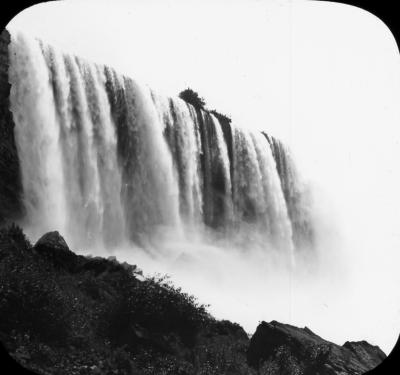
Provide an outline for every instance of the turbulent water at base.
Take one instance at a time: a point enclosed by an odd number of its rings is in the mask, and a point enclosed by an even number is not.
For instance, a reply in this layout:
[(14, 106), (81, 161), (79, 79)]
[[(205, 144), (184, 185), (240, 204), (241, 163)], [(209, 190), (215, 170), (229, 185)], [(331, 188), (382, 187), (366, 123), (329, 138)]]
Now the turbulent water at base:
[(98, 245), (112, 247), (131, 242), (143, 246), (158, 234), (163, 233), (186, 239), (196, 233), (214, 233), (218, 239), (233, 240), (241, 235), (245, 245), (249, 238), (258, 238), (267, 249), (272, 248), (290, 253), (312, 241), (312, 228), (307, 198), (290, 155), (282, 143), (268, 135), (243, 129), (204, 110), (197, 109), (178, 98), (162, 97), (128, 77), (119, 74), (110, 68), (86, 62), (74, 56), (62, 53), (40, 42), (18, 34), (13, 36), (9, 48), (10, 56), (11, 110), (14, 116), (16, 141), (21, 166), (24, 204), (26, 213), (24, 224), (37, 234), (50, 230), (59, 230), (77, 246)]

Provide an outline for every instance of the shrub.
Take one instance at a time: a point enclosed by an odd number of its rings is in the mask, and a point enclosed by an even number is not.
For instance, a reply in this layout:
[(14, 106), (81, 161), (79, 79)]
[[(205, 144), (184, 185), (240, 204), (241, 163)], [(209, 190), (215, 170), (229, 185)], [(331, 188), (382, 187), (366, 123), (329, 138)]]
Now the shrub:
[(131, 345), (135, 345), (136, 341), (132, 334), (127, 333), (126, 327), (142, 327), (148, 332), (162, 334), (177, 334), (184, 343), (191, 345), (198, 328), (207, 321), (212, 319), (206, 310), (207, 306), (198, 303), (196, 298), (186, 293), (182, 292), (181, 288), (174, 287), (167, 276), (163, 277), (155, 277), (149, 278), (141, 282), (137, 281), (131, 283), (129, 287), (125, 287), (125, 295), (118, 306), (114, 306), (109, 316), (110, 325), (109, 330), (115, 341), (120, 345), (124, 344)]
[(188, 88), (179, 93), (179, 97), (183, 100), (192, 105), (196, 108), (200, 109), (204, 109), (204, 108), (206, 104), (204, 98), (201, 98), (198, 93), (189, 88)]
[(66, 316), (67, 304), (63, 296), (62, 290), (53, 282), (48, 277), (41, 269), (37, 268), (35, 264), (24, 264), (19, 267), (14, 268), (8, 275), (5, 271), (0, 279), (1, 284), (0, 291), (0, 314), (2, 318), (0, 325), (1, 331), (6, 332), (10, 329), (15, 329), (20, 332), (27, 332), (45, 340), (62, 343), (66, 340), (69, 331), (68, 316)]

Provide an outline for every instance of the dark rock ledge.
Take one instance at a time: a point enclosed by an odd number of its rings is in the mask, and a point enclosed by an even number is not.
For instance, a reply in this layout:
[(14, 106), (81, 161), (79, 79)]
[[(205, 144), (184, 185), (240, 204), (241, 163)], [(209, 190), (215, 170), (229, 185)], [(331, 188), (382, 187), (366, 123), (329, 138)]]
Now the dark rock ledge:
[(13, 225), (0, 230), (0, 340), (12, 357), (23, 367), (40, 374), (124, 374), (153, 375), (264, 375), (285, 374), (308, 375), (361, 374), (379, 364), (386, 356), (380, 349), (365, 342), (347, 342), (341, 346), (326, 341), (307, 328), (302, 329), (276, 322), (260, 323), (251, 340), (240, 325), (227, 321), (218, 321), (208, 314), (205, 306), (198, 304), (195, 298), (184, 293), (164, 278), (145, 279), (136, 266), (118, 262), (113, 258), (93, 258), (75, 255), (58, 232), (46, 233), (33, 247), (18, 226)]

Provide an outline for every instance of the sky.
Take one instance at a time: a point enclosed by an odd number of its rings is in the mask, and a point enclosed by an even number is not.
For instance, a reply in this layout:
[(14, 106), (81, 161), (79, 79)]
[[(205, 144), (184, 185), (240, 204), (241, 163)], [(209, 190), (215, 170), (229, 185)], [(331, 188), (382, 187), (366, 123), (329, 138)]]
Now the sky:
[[(204, 97), (209, 108), (230, 115), (240, 126), (265, 130), (281, 138), (291, 146), (302, 174), (312, 186), (321, 228), (325, 241), (325, 253), (334, 252), (340, 260), (334, 278), (328, 276), (318, 289), (309, 290), (303, 285), (294, 285), (294, 291), (303, 289), (298, 298), (293, 297), (291, 316), (285, 316), (286, 322), (300, 326), (306, 325), (325, 338), (341, 344), (346, 340), (366, 340), (381, 347), (388, 353), (396, 342), (400, 326), (400, 276), (397, 271), (400, 260), (400, 146), (400, 61), (397, 45), (389, 29), (374, 15), (354, 7), (336, 3), (304, 0), (239, 0), (227, 1), (161, 0), (110, 1), (66, 0), (35, 5), (16, 16), (7, 27), (11, 30), (22, 30), (62, 49), (95, 62), (107, 64), (167, 95), (176, 95), (188, 86)], [(225, 310), (211, 297), (216, 315), (238, 320), (249, 330), (266, 316)], [(193, 282), (186, 284), (206, 298), (208, 293), (197, 289)], [(324, 270), (329, 274), (329, 253)], [(333, 297), (324, 299), (324, 293)]]

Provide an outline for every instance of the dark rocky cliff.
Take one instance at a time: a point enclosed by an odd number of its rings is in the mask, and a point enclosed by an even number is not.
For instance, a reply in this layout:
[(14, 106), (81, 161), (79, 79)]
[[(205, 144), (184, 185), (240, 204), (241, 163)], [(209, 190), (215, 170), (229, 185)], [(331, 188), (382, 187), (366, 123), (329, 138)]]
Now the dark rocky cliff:
[(0, 225), (9, 220), (17, 219), (21, 215), (22, 207), (20, 203), (20, 198), (22, 189), (21, 184), (19, 162), (14, 137), (14, 124), (12, 115), (9, 109), (9, 101), (10, 85), (8, 81), (8, 69), (9, 65), (8, 48), (10, 37), (8, 31), (4, 30), (0, 35)]
[(250, 342), (247, 358), (250, 365), (258, 370), (260, 374), (302, 374), (306, 375), (321, 374), (346, 374), (351, 375), (362, 374), (380, 364), (387, 357), (379, 347), (371, 345), (365, 341), (357, 342), (346, 342), (342, 347), (321, 338), (306, 327), (303, 329), (274, 321), (270, 323), (262, 322), (258, 327)]
[(200, 375), (312, 375), (361, 374), (379, 364), (386, 356), (380, 349), (365, 342), (349, 343), (339, 346), (324, 340), (306, 328), (302, 329), (275, 322), (261, 322), (251, 340), (240, 325), (226, 321), (218, 321), (208, 314), (205, 306), (198, 304), (194, 298), (164, 280), (146, 279), (135, 266), (117, 262), (114, 258), (91, 258), (75, 255), (57, 232), (47, 233), (33, 247), (17, 226), (0, 229), (0, 339), (12, 356), (25, 367), (42, 374), (83, 374)]

